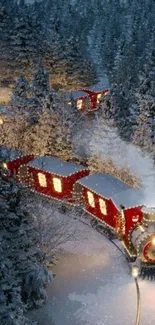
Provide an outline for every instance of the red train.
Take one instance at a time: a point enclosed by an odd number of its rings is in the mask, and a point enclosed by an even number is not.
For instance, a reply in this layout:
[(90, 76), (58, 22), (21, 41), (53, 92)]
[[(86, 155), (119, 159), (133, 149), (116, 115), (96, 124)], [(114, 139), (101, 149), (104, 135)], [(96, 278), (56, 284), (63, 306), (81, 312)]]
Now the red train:
[(91, 86), (90, 89), (82, 89), (79, 91), (75, 91), (71, 93), (67, 93), (66, 96), (66, 98), (69, 104), (71, 105), (71, 104), (75, 105), (78, 110), (83, 113), (97, 110), (97, 109), (101, 106), (99, 105), (103, 97), (104, 97), (109, 93), (109, 89), (105, 89), (103, 90), (96, 89), (95, 91), (91, 89)]
[(7, 162), (3, 162), (3, 167), (7, 168), (10, 174), (10, 177), (15, 176), (17, 181), (29, 186), (32, 191), (39, 192), (40, 194), (54, 198), (58, 200), (62, 200), (68, 204), (81, 206), (87, 212), (91, 215), (98, 226), (103, 227), (109, 230), (119, 238), (123, 245), (129, 260), (134, 266), (133, 270), (135, 276), (141, 272), (141, 268), (150, 269), (155, 269), (155, 208), (151, 207), (147, 207), (143, 204), (144, 200), (144, 194), (142, 190), (132, 188), (118, 179), (108, 174), (91, 174), (90, 170), (86, 168), (78, 166), (72, 163), (66, 162), (54, 157), (35, 157), (32, 155), (26, 155), (24, 156), (17, 156)]

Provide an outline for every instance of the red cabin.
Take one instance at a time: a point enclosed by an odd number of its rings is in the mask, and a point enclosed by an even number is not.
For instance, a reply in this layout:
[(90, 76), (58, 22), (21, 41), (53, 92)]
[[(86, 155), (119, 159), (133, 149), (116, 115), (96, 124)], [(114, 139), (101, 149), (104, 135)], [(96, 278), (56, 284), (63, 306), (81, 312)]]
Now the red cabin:
[(57, 158), (46, 156), (48, 157), (40, 157), (36, 158), (30, 162), (26, 165), (20, 167), (18, 175), (21, 182), (31, 187), (32, 190), (39, 192), (44, 195), (53, 197), (54, 198), (62, 200), (65, 199), (70, 203), (73, 203), (72, 196), (72, 192), (74, 183), (79, 179), (89, 174), (89, 170), (71, 163), (63, 161)]

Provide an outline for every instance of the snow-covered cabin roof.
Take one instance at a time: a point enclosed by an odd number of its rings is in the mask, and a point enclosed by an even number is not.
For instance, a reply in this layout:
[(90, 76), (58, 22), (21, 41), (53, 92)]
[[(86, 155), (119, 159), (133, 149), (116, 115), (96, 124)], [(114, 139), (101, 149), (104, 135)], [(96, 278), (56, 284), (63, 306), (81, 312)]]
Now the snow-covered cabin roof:
[(102, 196), (107, 198), (111, 198), (115, 204), (119, 207), (121, 205), (125, 206), (126, 208), (139, 205), (139, 204), (143, 204), (144, 200), (143, 192), (137, 189), (134, 189), (118, 179), (108, 174), (94, 174), (82, 178), (77, 182), (85, 186), (91, 190)]
[(53, 157), (40, 157), (36, 158), (27, 164), (29, 166), (46, 171), (51, 173), (56, 174), (63, 176), (69, 176), (69, 175), (85, 169), (86, 168), (82, 167), (76, 165), (72, 163), (66, 162), (57, 158)]
[(65, 96), (67, 100), (75, 99), (73, 100), (75, 100), (81, 97), (86, 96), (88, 95), (83, 91), (72, 91), (74, 92), (66, 93)]

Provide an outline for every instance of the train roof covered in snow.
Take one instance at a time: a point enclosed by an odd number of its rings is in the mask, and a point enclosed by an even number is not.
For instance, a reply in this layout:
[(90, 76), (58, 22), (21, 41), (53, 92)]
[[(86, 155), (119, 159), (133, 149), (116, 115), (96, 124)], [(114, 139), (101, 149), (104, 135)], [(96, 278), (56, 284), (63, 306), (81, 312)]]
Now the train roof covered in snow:
[(83, 91), (72, 91), (74, 92), (67, 93), (66, 92), (65, 97), (67, 100), (71, 100), (71, 99), (75, 100), (81, 97), (87, 96), (89, 94), (87, 94)]
[(36, 158), (27, 164), (30, 166), (48, 172), (55, 174), (58, 174), (65, 177), (66, 176), (68, 176), (77, 172), (80, 171), (84, 170), (85, 168), (81, 166), (81, 167), (76, 165), (72, 163), (66, 162), (57, 158), (53, 157), (48, 157), (40, 157)]
[(144, 198), (143, 191), (138, 189), (135, 189), (126, 184), (120, 180), (108, 174), (94, 174), (83, 178), (78, 181), (80, 184), (95, 192), (95, 193), (106, 198), (111, 198), (115, 204), (119, 207), (121, 205), (125, 206), (125, 208), (131, 207), (134, 206), (143, 205), (142, 202), (144, 202)]

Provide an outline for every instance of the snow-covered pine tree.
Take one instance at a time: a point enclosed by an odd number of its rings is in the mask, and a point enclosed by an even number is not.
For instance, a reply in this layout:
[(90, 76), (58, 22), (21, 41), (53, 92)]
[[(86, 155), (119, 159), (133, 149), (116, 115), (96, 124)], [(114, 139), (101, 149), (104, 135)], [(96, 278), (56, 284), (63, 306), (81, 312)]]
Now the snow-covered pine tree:
[(31, 73), (40, 56), (41, 29), (35, 16), (34, 11), (31, 11), (31, 7), (27, 5), (23, 4), (24, 5), (20, 6), (19, 5), (18, 14), (15, 19), (14, 29), (14, 33), (13, 33), (11, 45), (14, 57), (13, 63), (16, 74), (17, 77), (22, 74), (29, 78), (31, 77)]
[(30, 86), (28, 81), (24, 76), (20, 76), (17, 80), (15, 84), (15, 86), (12, 92), (11, 99), (11, 103), (16, 106), (22, 107), (23, 106), (28, 105), (28, 99), (30, 96)]
[(68, 123), (63, 118), (60, 114), (46, 108), (45, 107), (41, 114), (38, 114), (38, 119), (36, 123), (28, 128), (27, 129), (24, 136), (23, 147), (24, 152), (30, 152), (36, 155), (48, 155), (53, 156), (67, 160), (71, 157), (72, 149), (70, 138), (70, 129)]
[(8, 325), (17, 325), (30, 324), (24, 320), (23, 313), (25, 307), (27, 308), (40, 306), (45, 302), (46, 298), (45, 286), (50, 277), (44, 264), (44, 254), (39, 250), (38, 245), (37, 234), (33, 224), (33, 220), (27, 211), (25, 207), (21, 206), (21, 198), (23, 194), (23, 190), (21, 186), (14, 183), (14, 179), (6, 182), (1, 173), (0, 178), (0, 203), (1, 207), (0, 212), (0, 217), (1, 221), (0, 223), (1, 249), (2, 255), (0, 267), (1, 271), (0, 275), (1, 277), (0, 285), (2, 290), (1, 293), (1, 304), (3, 305), (2, 316), (3, 324)]
[(14, 28), (14, 16), (16, 8), (16, 4), (14, 0), (0, 0), (0, 38), (1, 42), (0, 55), (0, 69), (1, 73), (0, 74), (0, 83), (3, 85), (9, 85), (11, 80), (12, 80), (12, 72), (11, 67), (12, 57), (11, 44), (11, 40), (12, 32)]
[(76, 87), (76, 89), (83, 86), (87, 86), (93, 84), (96, 79), (96, 73), (91, 61), (88, 57), (86, 58), (83, 56), (79, 46), (79, 39), (77, 38), (70, 37), (65, 43), (63, 49), (64, 47), (64, 56), (66, 59), (67, 63), (65, 69), (68, 86), (72, 86)]
[(40, 63), (37, 68), (38, 69), (33, 72), (33, 77), (31, 86), (31, 90), (32, 102), (36, 109), (38, 108), (38, 111), (44, 107), (42, 106), (48, 106), (50, 109), (50, 105), (52, 105), (53, 101), (52, 95), (52, 91), (50, 91), (49, 78), (49, 72), (46, 71), (43, 67), (41, 63)]
[(137, 101), (136, 109), (137, 115), (136, 113), (137, 118), (135, 128), (133, 134), (133, 143), (140, 146), (151, 156), (155, 159), (155, 66), (152, 66), (150, 72), (149, 72), (141, 78), (141, 84), (136, 94), (138, 95), (136, 97)]
[(29, 325), (32, 323), (24, 317), (24, 313), (25, 309), (24, 305), (22, 301), (21, 292), (21, 279), (17, 275), (15, 271), (14, 262), (13, 257), (17, 258), (16, 253), (17, 253), (12, 246), (12, 237), (14, 236), (15, 230), (18, 224), (18, 219), (15, 214), (10, 211), (10, 203), (8, 199), (8, 194), (12, 192), (10, 186), (0, 175), (0, 239), (1, 243), (0, 248), (0, 293), (1, 291), (0, 300), (0, 321), (1, 325)]
[(12, 110), (12, 106), (9, 110), (11, 115), (6, 116), (5, 120), (2, 126), (1, 125), (1, 130), (0, 145), (6, 147), (11, 148), (18, 151), (18, 150), (22, 150), (24, 143), (23, 144), (24, 139), (24, 135), (27, 130), (29, 126), (29, 123), (25, 118), (24, 114), (20, 114), (18, 111), (16, 116), (12, 116), (17, 113), (15, 111), (15, 113), (10, 110)]

